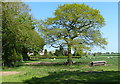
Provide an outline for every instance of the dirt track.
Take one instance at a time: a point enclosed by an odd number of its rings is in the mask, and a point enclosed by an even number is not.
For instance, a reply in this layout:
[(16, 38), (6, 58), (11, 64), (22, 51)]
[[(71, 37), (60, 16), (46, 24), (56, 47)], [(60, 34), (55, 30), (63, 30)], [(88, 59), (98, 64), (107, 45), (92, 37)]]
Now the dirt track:
[(11, 75), (20, 73), (21, 72), (9, 71), (1, 71), (0, 74), (2, 76)]
[(32, 65), (39, 65), (37, 64), (43, 65), (56, 64), (62, 64), (64, 63), (59, 63), (47, 62), (37, 62), (33, 63), (25, 63), (23, 64)]

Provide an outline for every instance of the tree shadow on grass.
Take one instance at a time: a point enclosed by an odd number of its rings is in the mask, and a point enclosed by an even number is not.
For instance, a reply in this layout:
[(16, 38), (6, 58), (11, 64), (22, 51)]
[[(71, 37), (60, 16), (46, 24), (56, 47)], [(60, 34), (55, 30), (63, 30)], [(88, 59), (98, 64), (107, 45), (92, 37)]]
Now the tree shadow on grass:
[(54, 72), (50, 72), (48, 76), (40, 78), (36, 77), (32, 77), (31, 79), (23, 81), (25, 82), (23, 83), (32, 84), (117, 84), (119, 83), (119, 79), (118, 79), (120, 75), (120, 72), (116, 71), (112, 71), (98, 72), (91, 72), (93, 71), (89, 72), (81, 72), (78, 70), (76, 71), (68, 71)]
[[(25, 66), (63, 66), (68, 64), (65, 62), (34, 62), (36, 63), (32, 63), (22, 64)], [(77, 63), (73, 63), (73, 65), (78, 65), (85, 64), (89, 64), (87, 63), (75, 62)]]

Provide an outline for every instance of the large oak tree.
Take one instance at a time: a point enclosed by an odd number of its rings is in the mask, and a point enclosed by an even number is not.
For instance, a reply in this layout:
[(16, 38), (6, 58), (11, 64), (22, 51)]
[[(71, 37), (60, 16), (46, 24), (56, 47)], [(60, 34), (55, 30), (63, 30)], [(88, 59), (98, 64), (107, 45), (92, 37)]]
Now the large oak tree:
[(103, 16), (101, 15), (99, 10), (91, 8), (87, 5), (83, 4), (79, 4), (73, 3), (75, 4), (66, 4), (58, 6), (54, 13), (54, 17), (50, 18), (47, 18), (45, 21), (41, 20), (40, 28), (46, 38), (46, 42), (52, 46), (53, 47), (59, 47), (59, 45), (63, 44), (67, 46), (68, 54), (68, 64), (71, 65), (72, 63), (72, 56), (70, 55), (71, 51), (72, 48), (83, 49), (88, 49), (92, 47), (93, 46), (100, 46), (102, 49), (107, 44), (106, 39), (102, 37), (100, 30), (100, 28), (104, 26), (105, 24), (105, 22)]

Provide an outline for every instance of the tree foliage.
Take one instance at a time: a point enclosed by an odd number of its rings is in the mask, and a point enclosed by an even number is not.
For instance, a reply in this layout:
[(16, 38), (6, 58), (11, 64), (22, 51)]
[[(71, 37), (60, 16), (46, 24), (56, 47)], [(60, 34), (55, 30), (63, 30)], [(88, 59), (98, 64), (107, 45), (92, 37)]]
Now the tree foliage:
[(27, 60), (29, 59), (27, 55), (28, 49), (31, 48), (37, 48), (35, 47), (43, 48), (44, 42), (44, 41), (38, 34), (35, 30), (36, 24), (37, 26), (37, 21), (32, 17), (33, 16), (29, 14), (30, 10), (27, 5), (21, 2), (2, 2), (2, 38), (3, 36), (2, 42), (2, 46), (3, 60), (3, 64), (6, 66), (10, 66), (14, 65), (17, 61), (22, 60)]
[(56, 9), (54, 13), (54, 17), (50, 18), (45, 19), (47, 20), (41, 21), (40, 29), (41, 28), (43, 32), (45, 37), (46, 37), (46, 42), (52, 46), (55, 47), (59, 46), (59, 44), (65, 44), (67, 46), (68, 50), (68, 62), (71, 66), (72, 62), (72, 59), (70, 55), (71, 49), (75, 47), (82, 50), (91, 48), (93, 46), (100, 46), (101, 48), (105, 48), (104, 46), (107, 44), (106, 39), (102, 37), (100, 30), (100, 28), (104, 26), (105, 24), (105, 23), (104, 19), (100, 13), (100, 11), (96, 9), (91, 8), (87, 5), (83, 4), (79, 4), (73, 3), (75, 4), (67, 4), (61, 5)]
[(54, 54), (57, 56), (63, 56), (64, 54), (64, 50), (63, 45), (60, 45), (58, 50), (57, 48)]
[(47, 56), (48, 52), (46, 48), (44, 51), (44, 55)]

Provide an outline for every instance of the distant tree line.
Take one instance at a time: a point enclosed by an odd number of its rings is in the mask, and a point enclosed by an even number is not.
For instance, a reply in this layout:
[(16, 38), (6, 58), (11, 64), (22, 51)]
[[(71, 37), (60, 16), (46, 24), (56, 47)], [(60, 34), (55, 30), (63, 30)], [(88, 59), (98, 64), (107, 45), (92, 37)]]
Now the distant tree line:
[[(68, 52), (67, 49), (62, 46), (60, 46), (59, 49), (56, 49), (55, 52), (50, 52), (52, 51), (48, 52), (46, 48), (44, 51), (44, 56), (68, 56)], [(75, 51), (74, 53), (70, 53), (71, 56), (85, 56), (89, 55), (89, 53), (87, 54), (86, 52), (80, 51)]]
[[(71, 52), (71, 56), (91, 56), (89, 55), (96, 56), (101, 56), (104, 55), (102, 56), (107, 55), (120, 55), (120, 53), (116, 52), (104, 52), (106, 53), (99, 52), (94, 52), (96, 53), (87, 52), (89, 53), (80, 51), (76, 53), (75, 51), (73, 54)], [(47, 55), (48, 56), (67, 56), (68, 53), (66, 49), (65, 51), (65, 49), (61, 47), (60, 49), (56, 49), (55, 52), (50, 52), (52, 51), (49, 52), (45, 49), (46, 52), (44, 53), (46, 53), (45, 56)]]
[(119, 55), (120, 53), (116, 52), (104, 52), (106, 53), (99, 52), (95, 52), (97, 53), (92, 53), (94, 56), (99, 55)]

